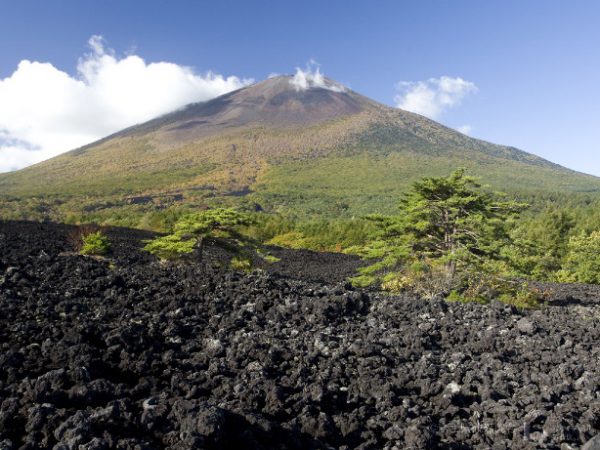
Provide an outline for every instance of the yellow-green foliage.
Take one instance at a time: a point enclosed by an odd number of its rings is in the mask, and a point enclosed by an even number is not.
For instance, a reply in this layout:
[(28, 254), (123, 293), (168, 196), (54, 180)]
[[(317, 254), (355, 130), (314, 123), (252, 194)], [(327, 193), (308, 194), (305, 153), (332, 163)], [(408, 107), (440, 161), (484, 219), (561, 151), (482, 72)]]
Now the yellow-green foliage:
[(345, 218), (329, 219), (321, 217), (305, 218), (275, 214), (262, 214), (254, 214), (254, 224), (241, 230), (244, 234), (260, 242), (290, 248), (300, 248), (318, 251), (345, 252), (368, 241), (375, 229), (372, 223), (362, 218)]
[(388, 274), (383, 280), (381, 288), (392, 293), (412, 292), (426, 299), (444, 297), (450, 301), (485, 303), (495, 300), (514, 305), (520, 308), (533, 308), (539, 306), (550, 294), (525, 283), (502, 277), (500, 272), (489, 272), (484, 269), (477, 271), (465, 267), (457, 274), (450, 276), (447, 272), (445, 266), (437, 261), (431, 260), (426, 263), (414, 264), (399, 272)]
[(428, 260), (416, 262), (399, 272), (391, 273), (384, 277), (381, 285), (382, 289), (395, 293), (406, 291), (411, 291), (423, 298), (428, 299), (442, 296), (448, 293), (458, 282), (458, 277), (449, 273), (447, 268), (444, 263), (437, 260)]
[(273, 245), (293, 249), (306, 249), (317, 250), (317, 251), (321, 249), (316, 239), (306, 238), (301, 232), (295, 231), (290, 231), (290, 232), (279, 235), (273, 238), (266, 242), (267, 245)]
[(250, 272), (252, 269), (252, 262), (249, 258), (240, 256), (235, 256), (230, 262), (230, 269), (243, 272)]
[(375, 285), (379, 281), (379, 277), (371, 275), (365, 274), (360, 274), (355, 276), (348, 278), (348, 281), (355, 287), (359, 288), (363, 288)]
[(600, 231), (594, 231), (589, 234), (584, 233), (570, 238), (568, 244), (568, 251), (562, 268), (557, 274), (558, 281), (567, 282), (600, 283)]
[(514, 244), (502, 250), (518, 275), (531, 277), (538, 280), (554, 280), (556, 272), (560, 269), (568, 250), (567, 248), (569, 239), (577, 224), (573, 212), (565, 209), (559, 209), (552, 207), (541, 211), (534, 215), (523, 220), (512, 230), (511, 235)]
[(229, 234), (233, 232), (235, 227), (249, 224), (251, 219), (248, 215), (230, 208), (215, 208), (199, 212), (188, 214), (181, 217), (174, 225), (174, 233), (180, 235), (191, 235), (199, 237), (205, 237), (213, 233), (218, 232)]
[(82, 244), (80, 252), (83, 255), (97, 255), (99, 256), (107, 254), (110, 249), (110, 243), (107, 237), (100, 231), (96, 231), (82, 236)]
[(197, 242), (195, 238), (190, 238), (186, 239), (179, 235), (166, 235), (147, 242), (144, 249), (150, 253), (162, 259), (166, 260), (175, 259), (183, 256), (192, 253), (195, 247)]
[(264, 256), (265, 261), (269, 262), (269, 263), (273, 264), (280, 261), (281, 259), (273, 255), (269, 255), (271, 254)]
[(381, 288), (386, 291), (393, 293), (400, 293), (412, 287), (412, 282), (405, 274), (401, 273), (391, 273), (383, 277), (381, 284)]
[(270, 264), (276, 263), (277, 262), (281, 259), (267, 252), (264, 249), (258, 248), (256, 250), (257, 257), (258, 256)]
[(247, 214), (227, 208), (216, 208), (182, 215), (173, 225), (173, 233), (147, 242), (144, 249), (164, 259), (170, 259), (191, 253), (196, 247), (198, 251), (198, 258), (202, 259), (202, 250), (207, 239), (211, 244), (236, 250), (240, 241), (244, 239), (237, 231), (237, 227), (249, 225), (252, 220)]
[(544, 301), (546, 301), (550, 293), (528, 285), (525, 282), (516, 288), (509, 292), (500, 295), (499, 300), (505, 303), (514, 305), (515, 307), (526, 309), (539, 307)]

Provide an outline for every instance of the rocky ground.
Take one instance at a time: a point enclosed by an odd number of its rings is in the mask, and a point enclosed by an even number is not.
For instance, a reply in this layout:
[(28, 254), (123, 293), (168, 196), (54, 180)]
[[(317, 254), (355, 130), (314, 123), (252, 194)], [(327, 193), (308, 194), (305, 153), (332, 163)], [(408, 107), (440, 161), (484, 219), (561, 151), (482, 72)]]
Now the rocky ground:
[(280, 251), (281, 260), (260, 273), (236, 274), (217, 267), (223, 256), (214, 251), (204, 264), (164, 265), (138, 250), (140, 240), (149, 237), (148, 233), (116, 229), (109, 232), (114, 252), (107, 260), (71, 255), (68, 226), (0, 221), (0, 450), (21, 449), (328, 449), (444, 448), (449, 449), (578, 448), (600, 433), (600, 289), (588, 286), (556, 285), (553, 302), (542, 310), (523, 312), (502, 304), (468, 305), (390, 296), (353, 289), (343, 281), (360, 262), (340, 256)]

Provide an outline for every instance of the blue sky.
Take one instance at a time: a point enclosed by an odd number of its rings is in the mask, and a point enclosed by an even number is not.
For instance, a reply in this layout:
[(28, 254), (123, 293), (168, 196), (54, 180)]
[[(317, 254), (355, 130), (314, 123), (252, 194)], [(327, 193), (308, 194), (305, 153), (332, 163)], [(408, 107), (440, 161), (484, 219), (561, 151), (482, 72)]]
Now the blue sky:
[[(498, 143), (515, 146), (571, 168), (600, 176), (600, 107), (600, 1), (516, 1), (302, 1), (151, 1), (0, 1), (0, 98), (2, 102), (2, 80), (14, 79), (21, 60), (51, 63), (53, 68), (79, 80), (78, 61), (90, 52), (89, 39), (95, 35), (104, 37), (101, 50), (119, 60), (135, 54), (149, 64), (162, 61), (193, 68), (193, 73), (202, 77), (208, 70), (223, 76), (225, 81), (201, 94), (206, 97), (243, 84), (245, 79), (261, 80), (271, 73), (292, 73), (312, 59), (320, 63), (322, 73), (361, 93), (389, 105), (398, 105), (398, 82), (414, 82), (404, 89), (419, 87), (435, 90), (439, 85), (426, 80), (445, 78), (462, 80), (471, 87), (434, 114), (435, 119), (449, 126), (469, 131), (472, 136)], [(123, 118), (70, 140), (64, 136), (54, 141), (45, 134), (34, 134), (35, 120), (52, 123), (51, 111), (39, 117), (22, 107), (3, 123), (0, 104), (0, 160), (44, 145), (42, 139), (52, 141), (53, 153), (38, 153), (50, 156), (61, 148), (146, 117), (119, 110)], [(44, 108), (30, 100), (20, 102), (16, 86), (32, 91), (23, 84), (4, 83), (4, 95), (19, 105), (26, 104), (37, 110)], [(18, 157), (3, 169), (17, 168), (33, 161)], [(40, 75), (35, 86), (43, 85), (47, 77)], [(54, 103), (62, 101), (58, 94), (51, 98)], [(13, 119), (17, 114), (23, 117), (16, 125)], [(66, 133), (75, 130), (76, 119)], [(58, 91), (49, 84), (47, 90)]]

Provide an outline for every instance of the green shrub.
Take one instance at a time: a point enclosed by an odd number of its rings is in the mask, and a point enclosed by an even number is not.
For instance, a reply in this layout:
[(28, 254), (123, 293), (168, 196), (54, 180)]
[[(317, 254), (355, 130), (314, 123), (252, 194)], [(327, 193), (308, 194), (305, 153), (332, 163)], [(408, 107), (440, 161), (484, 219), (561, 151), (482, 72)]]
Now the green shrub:
[(233, 270), (244, 272), (250, 272), (252, 269), (252, 262), (249, 258), (240, 256), (233, 257), (230, 263), (230, 268)]
[(268, 262), (268, 263), (273, 264), (280, 261), (282, 259), (272, 255), (268, 254), (264, 256), (263, 255), (263, 259)]
[(348, 279), (353, 286), (359, 288), (363, 288), (374, 285), (378, 282), (378, 277), (371, 275), (361, 274)]
[(462, 303), (470, 301), (467, 299), (461, 294), (456, 290), (452, 290), (446, 297), (446, 300), (452, 302), (460, 302)]
[(426, 299), (430, 299), (446, 295), (458, 282), (458, 277), (449, 274), (444, 263), (437, 260), (426, 260), (414, 262), (404, 269), (398, 272), (388, 274), (383, 278), (382, 289), (395, 293), (399, 293), (405, 291), (410, 291)]
[(277, 236), (276, 236), (265, 243), (268, 245), (272, 245), (286, 248), (295, 249), (307, 249), (316, 251), (320, 250), (318, 243), (313, 239), (305, 237), (303, 233), (296, 231), (291, 231)]
[(472, 266), (464, 265), (457, 267), (454, 273), (450, 274), (442, 260), (425, 259), (412, 264), (397, 272), (389, 273), (384, 277), (381, 285), (382, 289), (394, 293), (409, 292), (414, 293), (425, 299), (440, 298), (445, 298), (449, 301), (488, 303), (493, 300), (497, 300), (523, 308), (531, 308), (539, 306), (547, 297), (548, 293), (531, 286), (527, 283), (517, 281), (501, 276), (506, 271), (498, 264), (485, 264), (476, 268)]
[(504, 303), (510, 304), (523, 309), (528, 309), (537, 307), (546, 300), (548, 293), (523, 283), (509, 292), (500, 295), (498, 299)]
[(167, 235), (147, 242), (143, 249), (163, 260), (169, 260), (176, 259), (193, 252), (196, 245), (196, 239), (193, 238), (185, 239), (178, 235)]
[(82, 243), (80, 251), (80, 254), (85, 255), (97, 255), (99, 256), (107, 254), (110, 249), (110, 243), (106, 235), (105, 235), (100, 231), (96, 231), (82, 236)]

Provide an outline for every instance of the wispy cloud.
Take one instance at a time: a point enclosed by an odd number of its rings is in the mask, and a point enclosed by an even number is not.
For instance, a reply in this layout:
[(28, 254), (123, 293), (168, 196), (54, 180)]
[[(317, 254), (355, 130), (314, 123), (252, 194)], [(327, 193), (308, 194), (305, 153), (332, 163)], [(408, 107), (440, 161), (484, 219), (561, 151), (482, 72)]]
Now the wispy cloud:
[(425, 81), (403, 81), (396, 84), (397, 94), (394, 98), (395, 103), (397, 107), (426, 116), (433, 119), (436, 119), (447, 110), (461, 104), (462, 100), (469, 94), (477, 92), (477, 86), (472, 82), (456, 77), (443, 76), (439, 78), (431, 78)]
[(128, 126), (145, 121), (193, 102), (203, 101), (242, 87), (252, 81), (234, 76), (225, 77), (211, 72), (199, 75), (191, 68), (167, 62), (148, 63), (133, 53), (120, 58), (108, 47), (101, 36), (92, 36), (89, 41), (90, 52), (79, 59), (76, 76), (72, 76), (48, 63), (23, 60), (9, 77), (0, 80), (0, 172), (14, 170), (51, 157), (91, 142)]
[(461, 133), (468, 135), (472, 132), (472, 126), (467, 124), (455, 128), (455, 129)]
[(341, 85), (327, 80), (320, 71), (320, 65), (315, 60), (311, 59), (304, 70), (300, 68), (296, 67), (296, 73), (290, 81), (297, 91), (306, 90), (312, 88), (322, 88), (337, 92), (342, 92), (346, 89)]

